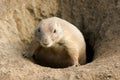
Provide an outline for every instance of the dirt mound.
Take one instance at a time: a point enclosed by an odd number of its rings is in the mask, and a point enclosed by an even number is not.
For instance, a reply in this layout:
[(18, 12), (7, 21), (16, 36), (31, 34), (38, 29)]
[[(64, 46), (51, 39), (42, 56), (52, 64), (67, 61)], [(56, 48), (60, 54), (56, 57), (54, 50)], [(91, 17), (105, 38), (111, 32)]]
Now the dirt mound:
[[(31, 80), (29, 79), (38, 80), (119, 80), (120, 78), (120, 1), (118, 0), (0, 0), (0, 79), (3, 80)], [(35, 27), (41, 19), (46, 18), (53, 16), (57, 16), (62, 18), (65, 19), (78, 27), (83, 33), (85, 37), (88, 48), (87, 54), (88, 56), (88, 60), (91, 61), (93, 57), (93, 60), (93, 61), (87, 64), (82, 66), (76, 67), (72, 67), (61, 69), (57, 69), (46, 67), (44, 67), (34, 63), (28, 59), (23, 58), (21, 54), (21, 53), (28, 45), (31, 40)], [(94, 53), (94, 57), (93, 55), (93, 51)]]

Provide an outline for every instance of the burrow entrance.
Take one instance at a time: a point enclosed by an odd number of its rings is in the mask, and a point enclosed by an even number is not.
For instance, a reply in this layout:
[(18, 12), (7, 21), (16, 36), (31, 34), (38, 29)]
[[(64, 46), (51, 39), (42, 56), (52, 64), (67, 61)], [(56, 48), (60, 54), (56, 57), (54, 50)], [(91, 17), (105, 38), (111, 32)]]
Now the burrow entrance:
[[(92, 62), (93, 61), (94, 51), (92, 44), (91, 46), (88, 39), (85, 39), (86, 45), (86, 57), (87, 55), (86, 60), (86, 64)], [(35, 55), (33, 55), (34, 63), (38, 64), (42, 66), (54, 68), (66, 68), (70, 66), (58, 65), (57, 65), (53, 64), (55, 65), (47, 63), (43, 61), (41, 61), (35, 58)], [(39, 52), (39, 48), (34, 52), (37, 53)]]

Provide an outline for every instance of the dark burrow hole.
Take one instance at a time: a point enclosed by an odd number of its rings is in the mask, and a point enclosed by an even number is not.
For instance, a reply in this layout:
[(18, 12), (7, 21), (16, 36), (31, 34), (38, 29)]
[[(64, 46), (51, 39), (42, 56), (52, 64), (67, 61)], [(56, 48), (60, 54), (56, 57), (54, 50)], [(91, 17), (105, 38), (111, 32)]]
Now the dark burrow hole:
[[(86, 64), (89, 63), (93, 61), (94, 51), (92, 46), (90, 45), (89, 40), (85, 40), (86, 42), (86, 57), (87, 55), (86, 60)], [(43, 61), (37, 60), (35, 57), (35, 55), (33, 55), (34, 63), (38, 64), (42, 66), (54, 68), (66, 68), (70, 66), (59, 65), (57, 64), (58, 65), (53, 64), (55, 65), (47, 63)], [(38, 51), (37, 49), (36, 51)], [(35, 51), (35, 53), (36, 53), (36, 52)]]
[(86, 40), (86, 57), (87, 55), (86, 60), (86, 64), (92, 62), (93, 60), (94, 55), (94, 51), (93, 46), (90, 45), (89, 40), (86, 39), (85, 42)]

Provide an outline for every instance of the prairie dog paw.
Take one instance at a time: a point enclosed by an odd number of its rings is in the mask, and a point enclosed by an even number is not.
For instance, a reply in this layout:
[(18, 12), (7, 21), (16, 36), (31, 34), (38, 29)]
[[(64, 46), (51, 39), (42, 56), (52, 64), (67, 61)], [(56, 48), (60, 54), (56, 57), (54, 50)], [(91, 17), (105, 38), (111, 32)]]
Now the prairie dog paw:
[(75, 64), (71, 67), (79, 67), (81, 65), (79, 64)]
[(22, 56), (26, 58), (30, 56), (29, 55), (26, 51), (23, 51), (22, 54)]

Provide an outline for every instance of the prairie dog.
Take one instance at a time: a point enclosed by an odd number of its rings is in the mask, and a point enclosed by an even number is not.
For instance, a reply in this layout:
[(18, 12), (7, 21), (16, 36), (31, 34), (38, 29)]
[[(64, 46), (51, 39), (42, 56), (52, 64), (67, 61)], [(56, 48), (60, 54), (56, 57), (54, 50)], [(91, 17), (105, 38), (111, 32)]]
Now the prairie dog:
[[(56, 17), (52, 17), (50, 18), (44, 19), (41, 21), (40, 22), (35, 30), (35, 34), (33, 39), (29, 47), (26, 52), (23, 53), (23, 56), (26, 57), (30, 57), (34, 54), (36, 54), (37, 60), (38, 58), (40, 61), (41, 62), (49, 64), (62, 65), (66, 66), (79, 65), (85, 64), (86, 60), (86, 46), (84, 38), (81, 32), (73, 25), (65, 20)], [(37, 50), (39, 51), (36, 53), (35, 52)]]

